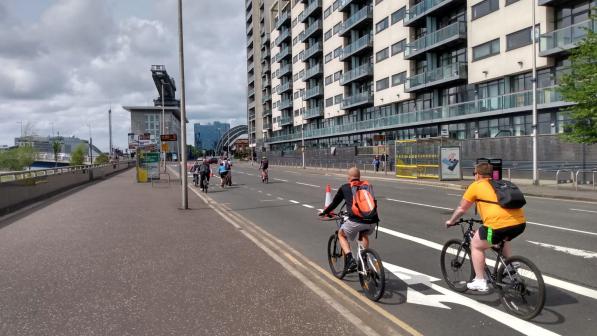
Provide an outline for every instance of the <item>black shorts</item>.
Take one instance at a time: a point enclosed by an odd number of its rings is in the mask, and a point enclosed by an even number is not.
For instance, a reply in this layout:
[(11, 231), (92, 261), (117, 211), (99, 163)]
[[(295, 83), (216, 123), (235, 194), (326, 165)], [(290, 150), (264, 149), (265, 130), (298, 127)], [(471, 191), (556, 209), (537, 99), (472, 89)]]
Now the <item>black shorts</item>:
[(523, 233), (526, 227), (526, 223), (516, 225), (507, 227), (499, 229), (492, 229), (486, 226), (480, 226), (479, 231), (480, 239), (488, 241), (488, 243), (492, 245), (499, 244), (503, 241), (510, 241), (518, 236)]

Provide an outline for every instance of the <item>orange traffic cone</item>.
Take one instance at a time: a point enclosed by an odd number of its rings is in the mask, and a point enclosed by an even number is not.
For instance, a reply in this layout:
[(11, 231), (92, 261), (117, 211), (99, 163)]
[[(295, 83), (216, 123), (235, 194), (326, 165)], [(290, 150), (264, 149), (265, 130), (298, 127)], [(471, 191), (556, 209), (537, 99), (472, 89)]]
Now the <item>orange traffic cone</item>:
[(327, 184), (326, 187), (325, 197), (325, 201), (324, 208), (327, 208), (332, 201), (331, 188), (329, 184)]

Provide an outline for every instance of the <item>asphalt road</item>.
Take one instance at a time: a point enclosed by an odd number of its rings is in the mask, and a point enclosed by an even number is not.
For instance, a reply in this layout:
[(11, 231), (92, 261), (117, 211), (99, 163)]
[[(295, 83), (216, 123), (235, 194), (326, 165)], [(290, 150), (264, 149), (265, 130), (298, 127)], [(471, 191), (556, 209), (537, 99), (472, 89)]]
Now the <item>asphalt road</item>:
[[(441, 245), (450, 238), (461, 238), (460, 229), (444, 229), (443, 223), (458, 203), (463, 191), (395, 181), (391, 179), (371, 178), (379, 203), (381, 221), (378, 239), (372, 241), (372, 245), (383, 257), (389, 279), (387, 293), (378, 305), (426, 335), (491, 335), (518, 334), (541, 335), (556, 334), (593, 335), (597, 325), (595, 314), (597, 307), (597, 204), (591, 203), (529, 197), (526, 209), (528, 224), (525, 233), (513, 242), (515, 254), (523, 255), (534, 261), (541, 270), (547, 284), (547, 301), (543, 313), (530, 322), (523, 321), (505, 313), (496, 294), (460, 294), (449, 291), (441, 278), (439, 260)], [(213, 184), (208, 195), (215, 202), (226, 205), (238, 214), (250, 220), (288, 244), (322, 267), (328, 268), (326, 257), (326, 241), (335, 228), (334, 222), (322, 222), (317, 219), (316, 210), (323, 207), (325, 185), (330, 184), (334, 189), (343, 184), (346, 178), (321, 170), (307, 170), (272, 167), (270, 171), (270, 184), (262, 184), (259, 179), (257, 167), (241, 164), (234, 167), (233, 174), (234, 187), (223, 190)], [(345, 280), (357, 293), (360, 289), (356, 275), (349, 275)]]

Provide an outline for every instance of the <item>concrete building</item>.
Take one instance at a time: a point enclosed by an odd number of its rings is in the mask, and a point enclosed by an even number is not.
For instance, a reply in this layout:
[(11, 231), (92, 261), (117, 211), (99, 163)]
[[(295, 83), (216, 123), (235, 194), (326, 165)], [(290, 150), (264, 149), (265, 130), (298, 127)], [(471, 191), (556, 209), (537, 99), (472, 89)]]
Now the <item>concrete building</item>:
[(196, 148), (204, 150), (214, 150), (216, 146), (222, 135), (224, 135), (230, 128), (230, 123), (223, 123), (216, 121), (206, 125), (202, 125), (199, 123), (194, 123), (194, 143)]
[(375, 146), (374, 135), (385, 134), (387, 140), (407, 139), (445, 135), (455, 139), (532, 135), (532, 5), (536, 5), (538, 134), (553, 134), (562, 132), (566, 120), (561, 108), (572, 104), (562, 100), (556, 89), (559, 80), (569, 67), (568, 52), (586, 34), (584, 27), (596, 31), (596, 24), (589, 19), (590, 10), (595, 10), (595, 2), (579, 0), (484, 0), (480, 1), (426, 0), (416, 2), (406, 0), (275, 0), (266, 9), (265, 19), (273, 23), (268, 27), (271, 59), (264, 58), (265, 82), (262, 108), (269, 113), (269, 96), (271, 92), (272, 127), (257, 133), (259, 123), (270, 119), (253, 117), (249, 108), (250, 139), (253, 145), (262, 139), (269, 150), (295, 149), (304, 138), (306, 147), (321, 148), (333, 146)]

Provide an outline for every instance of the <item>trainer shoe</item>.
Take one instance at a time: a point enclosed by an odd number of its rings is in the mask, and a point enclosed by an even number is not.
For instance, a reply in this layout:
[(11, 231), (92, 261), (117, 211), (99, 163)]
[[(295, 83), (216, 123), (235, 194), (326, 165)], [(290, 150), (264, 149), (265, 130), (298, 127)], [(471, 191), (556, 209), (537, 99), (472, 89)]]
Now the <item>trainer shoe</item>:
[(477, 279), (475, 278), (474, 280), (468, 283), (467, 284), (467, 288), (471, 290), (482, 292), (486, 292), (488, 291), (488, 287), (487, 282), (485, 279)]
[(354, 258), (347, 258), (345, 266), (346, 270), (348, 273), (355, 272), (357, 269), (357, 264)]

